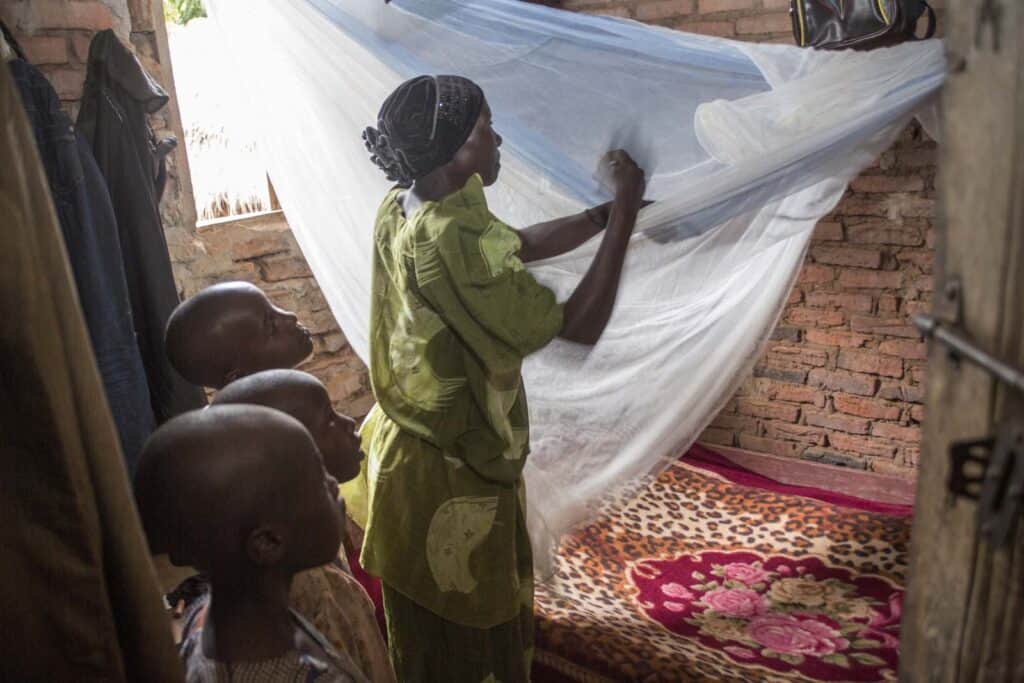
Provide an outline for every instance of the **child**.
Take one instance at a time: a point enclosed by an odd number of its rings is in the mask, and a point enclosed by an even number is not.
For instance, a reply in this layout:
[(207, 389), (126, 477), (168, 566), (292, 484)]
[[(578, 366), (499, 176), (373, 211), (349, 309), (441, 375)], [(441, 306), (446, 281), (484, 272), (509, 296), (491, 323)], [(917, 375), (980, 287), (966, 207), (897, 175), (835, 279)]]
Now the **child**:
[(241, 404), (260, 405), (280, 410), (300, 421), (309, 431), (321, 452), (328, 472), (340, 482), (348, 481), (359, 473), (362, 458), (356, 422), (350, 417), (337, 413), (333, 408), (329, 394), (323, 384), (311, 374), (297, 370), (274, 369), (253, 374), (233, 382), (216, 394), (212, 405)]
[(134, 479), (137, 503), (147, 535), (164, 539), (173, 562), (192, 561), (210, 577), (210, 593), (194, 602), (187, 616), (181, 649), (188, 683), (235, 680), (254, 681), (300, 680), (304, 681), (362, 683), (367, 680), (346, 655), (337, 652), (316, 629), (288, 607), (288, 597), (295, 574), (331, 561), (337, 555), (342, 533), (342, 517), (337, 501), (337, 481), (327, 473), (312, 437), (298, 421), (278, 411), (260, 406), (216, 406), (176, 417), (158, 429), (144, 447)]
[[(291, 606), (314, 624), (334, 646), (350, 655), (363, 672), (375, 683), (393, 683), (395, 678), (370, 598), (350, 572), (342, 557), (330, 563), (297, 575), (291, 594)], [(355, 421), (334, 411), (327, 390), (318, 379), (307, 373), (294, 370), (268, 370), (237, 380), (218, 392), (212, 405), (246, 404), (259, 405), (279, 410), (299, 420), (309, 431), (322, 455), (327, 472), (339, 481), (348, 481), (358, 474), (362, 457)]]
[(267, 369), (293, 367), (309, 357), (313, 348), (310, 332), (299, 323), (296, 316), (273, 305), (259, 287), (243, 282), (227, 282), (208, 287), (179, 305), (169, 318), (165, 336), (166, 347), (170, 362), (184, 378), (196, 385), (218, 389), (238, 378)]

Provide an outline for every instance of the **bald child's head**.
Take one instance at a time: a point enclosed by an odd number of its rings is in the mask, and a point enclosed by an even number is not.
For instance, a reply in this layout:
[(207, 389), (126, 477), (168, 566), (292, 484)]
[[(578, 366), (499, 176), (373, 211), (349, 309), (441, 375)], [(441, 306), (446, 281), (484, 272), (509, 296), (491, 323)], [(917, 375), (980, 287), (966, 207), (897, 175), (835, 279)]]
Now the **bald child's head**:
[(183, 377), (194, 384), (218, 389), (235, 379), (267, 369), (293, 367), (309, 356), (313, 347), (309, 331), (299, 324), (296, 316), (273, 305), (261, 289), (251, 284), (243, 282), (227, 282), (208, 287), (180, 304), (171, 315), (166, 330), (166, 347), (170, 362)]
[(308, 373), (296, 370), (267, 370), (236, 380), (217, 393), (212, 405), (248, 404), (260, 405), (279, 410), (295, 418), (305, 426), (312, 436), (322, 456), (328, 472), (341, 482), (349, 481), (358, 475), (362, 458), (359, 439), (356, 433), (356, 421), (335, 411), (326, 388), (317, 378)]
[(135, 476), (135, 492), (142, 521), (154, 552), (167, 552), (174, 564), (191, 564), (214, 575), (243, 574), (274, 568), (294, 572), (326, 563), (336, 556), (342, 537), (342, 521), (337, 499), (337, 482), (325, 472), (320, 455), (307, 430), (295, 418), (262, 406), (217, 406), (179, 416), (159, 428), (145, 444)]

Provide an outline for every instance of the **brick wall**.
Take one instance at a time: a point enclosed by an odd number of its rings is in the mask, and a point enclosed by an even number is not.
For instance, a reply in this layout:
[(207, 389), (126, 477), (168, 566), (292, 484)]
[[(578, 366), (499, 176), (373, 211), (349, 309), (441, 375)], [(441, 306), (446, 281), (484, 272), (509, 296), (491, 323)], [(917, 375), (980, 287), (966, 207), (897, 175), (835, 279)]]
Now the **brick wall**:
[[(221, 221), (198, 227), (185, 150), (182, 145), (169, 158), (169, 179), (160, 209), (179, 291), (185, 297), (214, 282), (236, 279), (249, 281), (263, 288), (275, 303), (298, 313), (299, 318), (314, 331), (315, 354), (303, 367), (322, 378), (339, 409), (355, 416), (364, 416), (372, 403), (365, 367), (360, 363), (338, 328), (280, 212), (256, 218)], [(0, 0), (0, 15), (27, 53), (27, 57), (49, 77), (72, 119), (77, 116), (90, 40), (97, 31), (112, 28), (123, 42), (132, 46), (146, 68), (171, 95), (170, 105), (150, 119), (158, 136), (175, 135), (180, 142), (184, 139), (174, 95), (175, 91), (160, 0)]]
[(322, 379), (339, 410), (356, 417), (363, 417), (373, 404), (366, 368), (348, 345), (308, 267), (282, 213), (275, 212), (219, 220), (201, 224), (197, 231), (196, 244), (202, 255), (180, 265), (187, 296), (217, 281), (244, 280), (260, 286), (277, 305), (296, 312), (314, 336), (314, 355), (301, 367)]
[[(918, 463), (924, 375), (924, 347), (910, 326), (909, 315), (927, 307), (932, 287), (935, 145), (911, 126), (894, 148), (856, 180), (838, 208), (819, 225), (801, 278), (762, 361), (704, 435), (706, 441), (765, 452), (887, 472), (911, 473)], [(173, 179), (163, 209), (172, 260), (184, 296), (218, 280), (245, 279), (263, 287), (277, 303), (297, 312), (316, 333), (316, 354), (307, 367), (325, 380), (340, 408), (356, 416), (364, 414), (371, 402), (365, 369), (345, 342), (280, 213), (254, 219), (221, 221), (196, 229), (185, 158), (179, 153), (173, 160)], [(0, 0), (0, 15), (20, 36), (33, 59), (51, 76), (72, 113), (80, 90), (88, 41), (95, 29), (110, 27), (131, 40), (153, 73), (173, 92), (157, 0)], [(632, 18), (699, 33), (762, 41), (791, 42), (787, 0), (562, 0), (566, 9)], [(160, 130), (181, 133), (174, 102), (153, 124)]]
[(932, 288), (935, 194), (935, 146), (916, 125), (909, 127), (895, 146), (855, 180), (836, 210), (818, 224), (802, 273), (765, 353), (749, 379), (703, 435), (705, 441), (757, 451), (891, 473), (911, 473), (918, 463), (924, 391), (926, 348), (910, 321), (910, 315), (927, 310)]
[[(912, 473), (918, 465), (926, 350), (910, 321), (911, 314), (927, 309), (932, 289), (936, 147), (915, 124), (869, 169), (856, 179), (837, 209), (819, 224), (800, 278), (765, 353), (750, 377), (701, 437), (711, 443), (889, 473)], [(792, 43), (789, 0), (563, 0), (563, 8), (634, 19), (692, 32), (754, 41)]]

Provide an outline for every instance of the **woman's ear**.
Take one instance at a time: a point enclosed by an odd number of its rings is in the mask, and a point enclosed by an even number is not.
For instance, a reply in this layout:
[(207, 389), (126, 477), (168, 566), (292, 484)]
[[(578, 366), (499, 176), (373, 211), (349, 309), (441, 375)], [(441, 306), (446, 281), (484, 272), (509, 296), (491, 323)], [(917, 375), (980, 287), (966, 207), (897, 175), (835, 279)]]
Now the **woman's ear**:
[(246, 539), (246, 553), (249, 559), (258, 566), (272, 566), (279, 563), (283, 558), (285, 550), (285, 533), (283, 528), (278, 525), (266, 525), (253, 530)]

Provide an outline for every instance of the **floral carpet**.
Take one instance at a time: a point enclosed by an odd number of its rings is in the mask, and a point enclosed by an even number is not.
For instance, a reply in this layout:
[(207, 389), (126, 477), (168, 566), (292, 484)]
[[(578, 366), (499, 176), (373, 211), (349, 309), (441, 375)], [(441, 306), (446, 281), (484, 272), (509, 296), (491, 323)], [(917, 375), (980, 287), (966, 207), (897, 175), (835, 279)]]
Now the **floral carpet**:
[(895, 681), (899, 654), (899, 631), (910, 524), (909, 507), (880, 505), (818, 490), (785, 486), (733, 466), (712, 451), (696, 448), (652, 483), (643, 495), (626, 504), (615, 514), (583, 529), (563, 542), (555, 579), (537, 589), (538, 628), (535, 682), (558, 681)]

